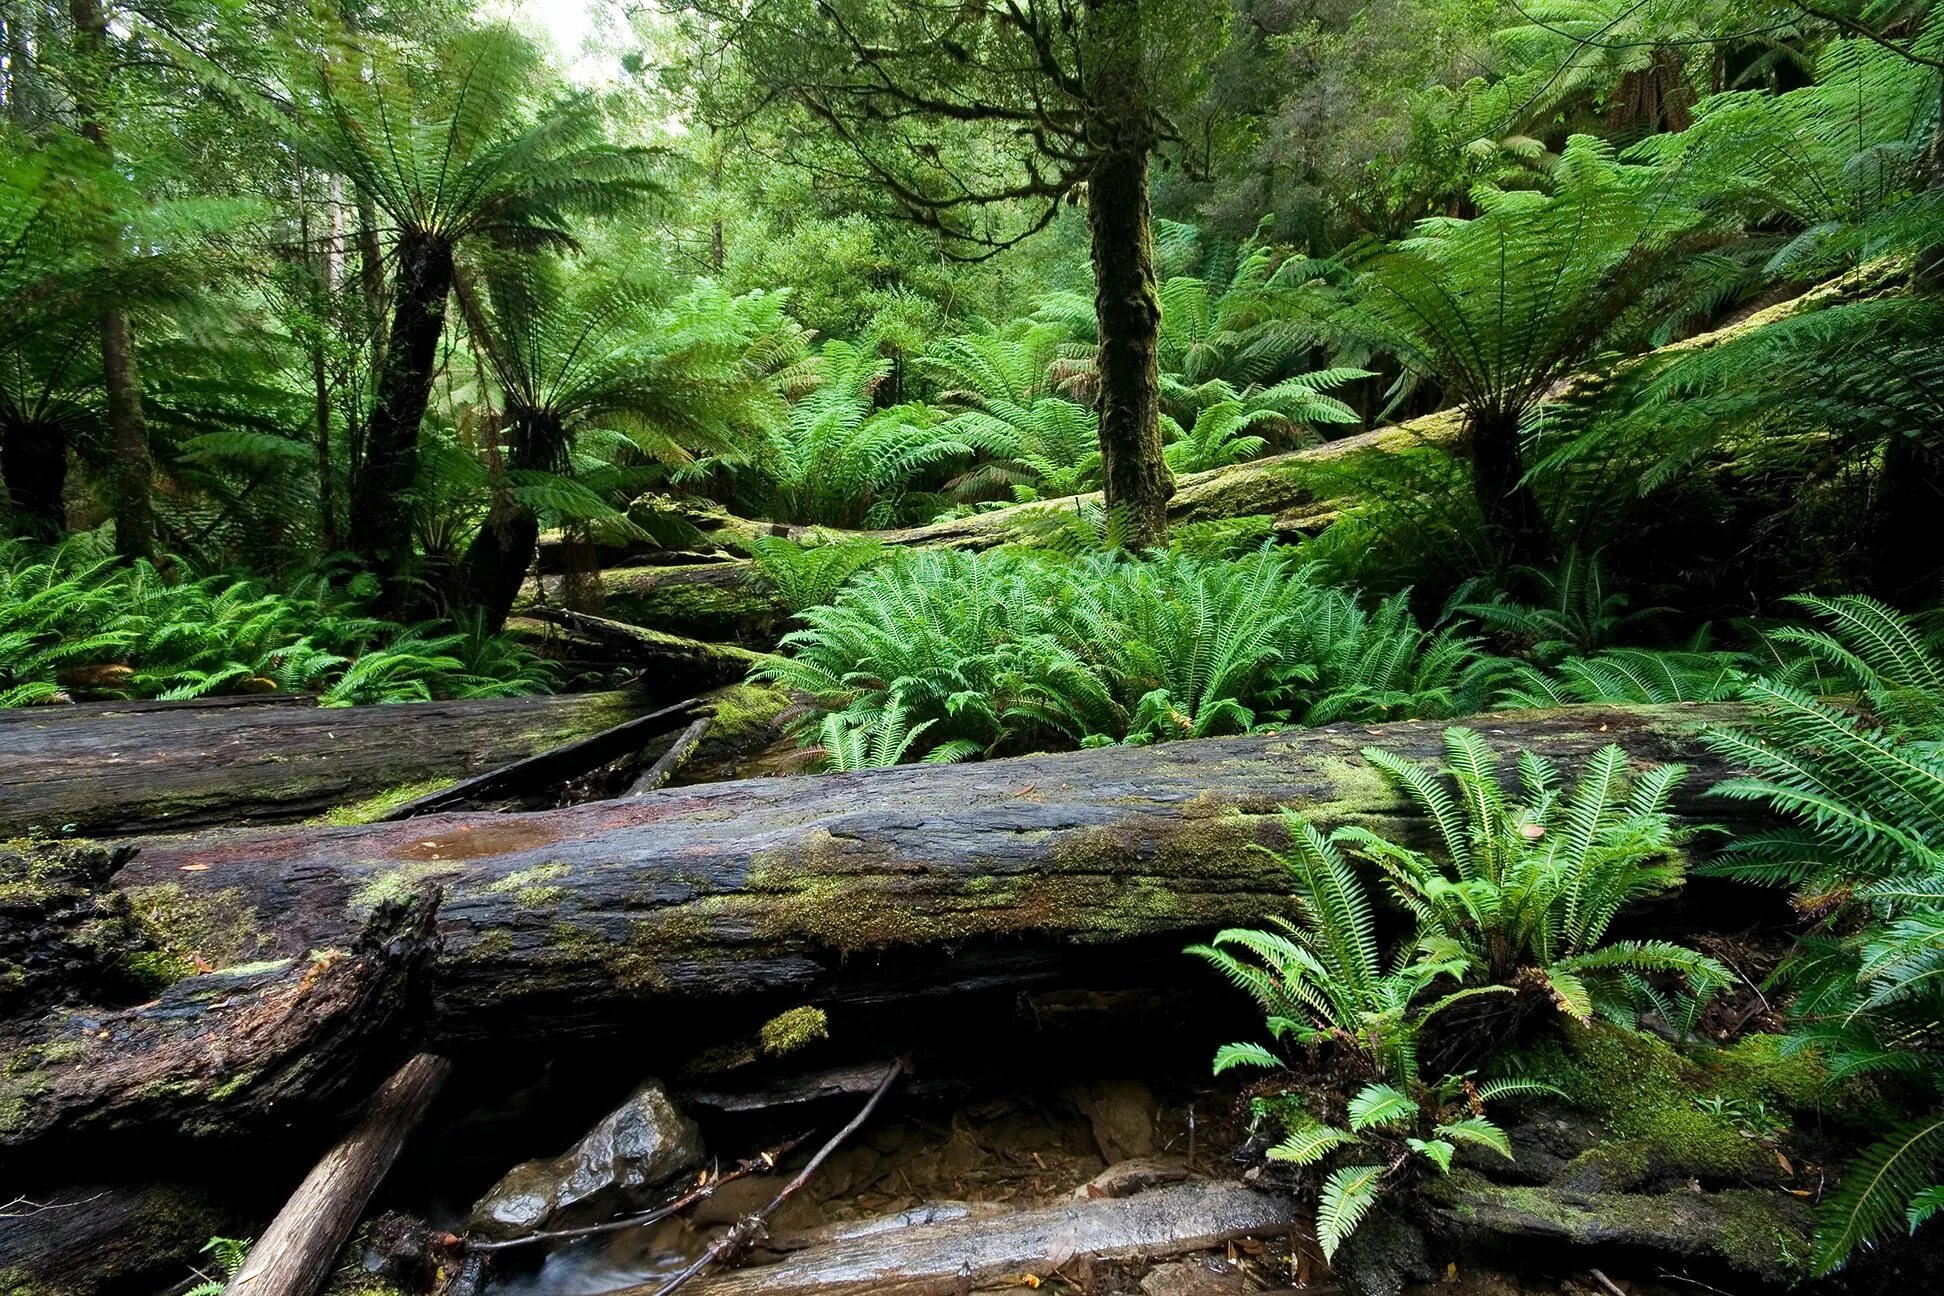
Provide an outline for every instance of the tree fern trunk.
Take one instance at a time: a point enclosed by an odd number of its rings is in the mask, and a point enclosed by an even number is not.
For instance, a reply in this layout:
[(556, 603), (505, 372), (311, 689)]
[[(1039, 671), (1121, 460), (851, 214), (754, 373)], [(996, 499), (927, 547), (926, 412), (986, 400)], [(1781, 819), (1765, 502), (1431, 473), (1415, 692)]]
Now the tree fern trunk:
[(1554, 557), (1551, 531), (1531, 487), (1524, 482), (1525, 469), (1519, 436), (1519, 418), (1516, 412), (1506, 411), (1468, 412), (1466, 431), (1471, 447), (1475, 488), (1487, 540), (1495, 557), (1503, 565), (1548, 566)]
[(391, 583), (411, 551), (412, 534), (409, 496), (416, 475), (419, 430), (429, 399), (453, 276), (452, 251), (441, 237), (410, 233), (399, 242), (393, 292), (394, 308), (377, 395), (367, 427), (364, 454), (352, 500), (351, 543), (360, 556)]
[(0, 423), (0, 478), (4, 478), (17, 529), (37, 539), (56, 539), (65, 529), (64, 489), (67, 475), (67, 451), (65, 433), (58, 424), (30, 419)]

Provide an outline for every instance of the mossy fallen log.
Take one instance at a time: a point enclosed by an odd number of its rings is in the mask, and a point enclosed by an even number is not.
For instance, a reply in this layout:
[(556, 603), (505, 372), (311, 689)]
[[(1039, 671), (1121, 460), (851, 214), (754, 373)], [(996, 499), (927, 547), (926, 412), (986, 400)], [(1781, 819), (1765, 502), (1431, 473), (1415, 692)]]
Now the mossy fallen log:
[[(1171, 525), (1255, 518), (1286, 538), (1315, 533), (1334, 516), (1334, 504), (1317, 493), (1323, 481), (1341, 481), (1346, 465), (1364, 454), (1390, 454), (1413, 445), (1455, 443), (1459, 425), (1454, 414), (1444, 412), (1296, 451), (1182, 477), (1168, 506)], [(602, 573), (603, 609), (607, 615), (629, 624), (707, 639), (730, 639), (753, 645), (774, 644), (788, 613), (758, 578), (752, 562), (735, 557), (699, 563), (619, 567)], [(895, 548), (933, 547), (977, 551), (1009, 544), (1031, 544), (1062, 528), (1078, 506), (1102, 502), (1098, 493), (1033, 502), (926, 525), (891, 530), (850, 532), (749, 521), (712, 508), (658, 498), (651, 507), (682, 510), (682, 518), (722, 544), (724, 554), (744, 551), (755, 536), (779, 535), (798, 540), (870, 540)]]
[(622, 692), (567, 696), (321, 708), (309, 704), (236, 705), (223, 698), (204, 704), (109, 703), (0, 712), (0, 835), (97, 836), (300, 819), (388, 794), (399, 800), (611, 727), (649, 708), (646, 699)]
[[(1354, 821), (1409, 834), (1419, 827), (1411, 811), (1357, 753), (1372, 742), (1414, 757), (1437, 758), (1442, 725), (1351, 726), (995, 761), (702, 785), (524, 815), (448, 814), (381, 826), (238, 831), (149, 842), (120, 875), (121, 886), (161, 939), (220, 967), (226, 959), (289, 957), (343, 943), (376, 905), (435, 883), (444, 889), (432, 1041), (596, 1036), (653, 1009), (716, 1015), (822, 998), (873, 1000), (1069, 975), (1105, 943), (1152, 940), (1167, 948), (1216, 926), (1255, 921), (1288, 905), (1282, 866), (1255, 847), (1285, 840), (1279, 808), (1288, 805), (1326, 825)], [(1691, 739), (1694, 724), (1732, 709), (1596, 707), (1483, 716), (1472, 722), (1502, 752), (1530, 746), (1569, 766), (1610, 741), (1642, 761), (1686, 760), (1696, 768), (1676, 806), (1695, 819), (1719, 819), (1723, 809), (1700, 794), (1727, 769)]]

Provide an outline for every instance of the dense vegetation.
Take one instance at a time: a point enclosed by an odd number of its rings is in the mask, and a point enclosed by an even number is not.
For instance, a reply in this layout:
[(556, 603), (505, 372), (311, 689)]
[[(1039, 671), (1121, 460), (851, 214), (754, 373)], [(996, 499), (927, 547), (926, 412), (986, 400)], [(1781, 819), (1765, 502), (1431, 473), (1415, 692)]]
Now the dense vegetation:
[[(1269, 1039), (1321, 1058), (1343, 1101), (1284, 1104), (1271, 1160), (1300, 1170), (1328, 1254), (1390, 1193), (1510, 1143), (1485, 1106), (1555, 1092), (1524, 1060), (1566, 1021), (1687, 1035), (1733, 973), (1697, 947), (1613, 934), (1635, 903), (1682, 885), (1691, 848), (1710, 874), (1793, 891), (1804, 940), (1768, 988), (1789, 1005), (1785, 1051), (1818, 1060), (1834, 1088), (1868, 1075), (1901, 1114), (1819, 1204), (1818, 1271), (1944, 1210), (1944, 638), (1944, 118), (1944, 15), (1931, 0), (1263, 4), (1250, 0), (1055, 0), (965, 7), (896, 0), (616, 8), (579, 59), (456, 2), (0, 4), (0, 706), (292, 690), (333, 705), (542, 692), (576, 677), (528, 613), (537, 602), (600, 611), (599, 563), (722, 559), (695, 522), (705, 508), (755, 523), (728, 543), (787, 622), (748, 632), (815, 762), (836, 770), (1572, 704), (1742, 701), (1749, 719), (1708, 739), (1749, 773), (1714, 792), (1769, 819), (1713, 853), (1680, 838), (1666, 808), (1682, 770), (1629, 770), (1615, 747), (1568, 775), (1528, 753), (1509, 780), (1470, 729), (1450, 728), (1444, 769), (1364, 755), (1437, 829), (1433, 848), (1291, 819), (1292, 924), (1225, 931), (1197, 950), (1263, 1005)], [(1273, 458), (1307, 496), (1170, 525), (1170, 499)], [(1028, 517), (991, 549), (910, 545), (901, 530), (1013, 509)], [(1223, 1049), (1216, 1066), (1285, 1067), (1295, 1052), (1256, 1041)], [(1393, 422), (1413, 435), (1349, 441)]]

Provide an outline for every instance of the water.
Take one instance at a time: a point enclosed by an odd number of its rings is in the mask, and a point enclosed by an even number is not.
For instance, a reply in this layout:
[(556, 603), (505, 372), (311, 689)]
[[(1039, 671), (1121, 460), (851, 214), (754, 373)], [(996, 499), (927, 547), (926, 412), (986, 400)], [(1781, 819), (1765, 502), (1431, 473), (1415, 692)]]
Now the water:
[(703, 1250), (706, 1240), (677, 1219), (587, 1238), (550, 1250), (539, 1266), (522, 1265), (515, 1251), (501, 1254), (485, 1296), (595, 1296), (635, 1285), (665, 1281), (683, 1270)]

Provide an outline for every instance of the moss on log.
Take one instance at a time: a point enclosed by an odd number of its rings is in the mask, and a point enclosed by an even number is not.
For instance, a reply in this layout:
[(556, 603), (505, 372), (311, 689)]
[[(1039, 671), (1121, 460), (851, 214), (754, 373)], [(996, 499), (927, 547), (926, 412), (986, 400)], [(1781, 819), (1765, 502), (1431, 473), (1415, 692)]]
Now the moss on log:
[[(1144, 938), (1176, 939), (1284, 909), (1288, 885), (1278, 863), (1255, 847), (1285, 839), (1278, 808), (1287, 804), (1326, 825), (1354, 821), (1411, 834), (1416, 818), (1357, 753), (1367, 743), (1435, 759), (1442, 725), (1352, 726), (995, 761), (705, 785), (527, 815), (453, 814), (366, 828), (238, 831), (148, 843), (120, 879), (138, 906), (161, 890), (177, 925), (231, 931), (239, 912), (258, 924), (249, 957), (286, 957), (342, 943), (376, 904), (434, 882), (444, 887), (434, 1040), (590, 1035), (639, 1018), (645, 1005), (801, 1002), (825, 996), (861, 999), (1031, 980), (1055, 971), (1086, 945)], [(1588, 708), (1481, 716), (1473, 724), (1503, 752), (1531, 746), (1569, 765), (1610, 741), (1644, 761), (1687, 760), (1698, 766), (1678, 804), (1684, 814), (1719, 818), (1700, 790), (1726, 770), (1690, 739), (1696, 721), (1733, 714), (1720, 708)]]

